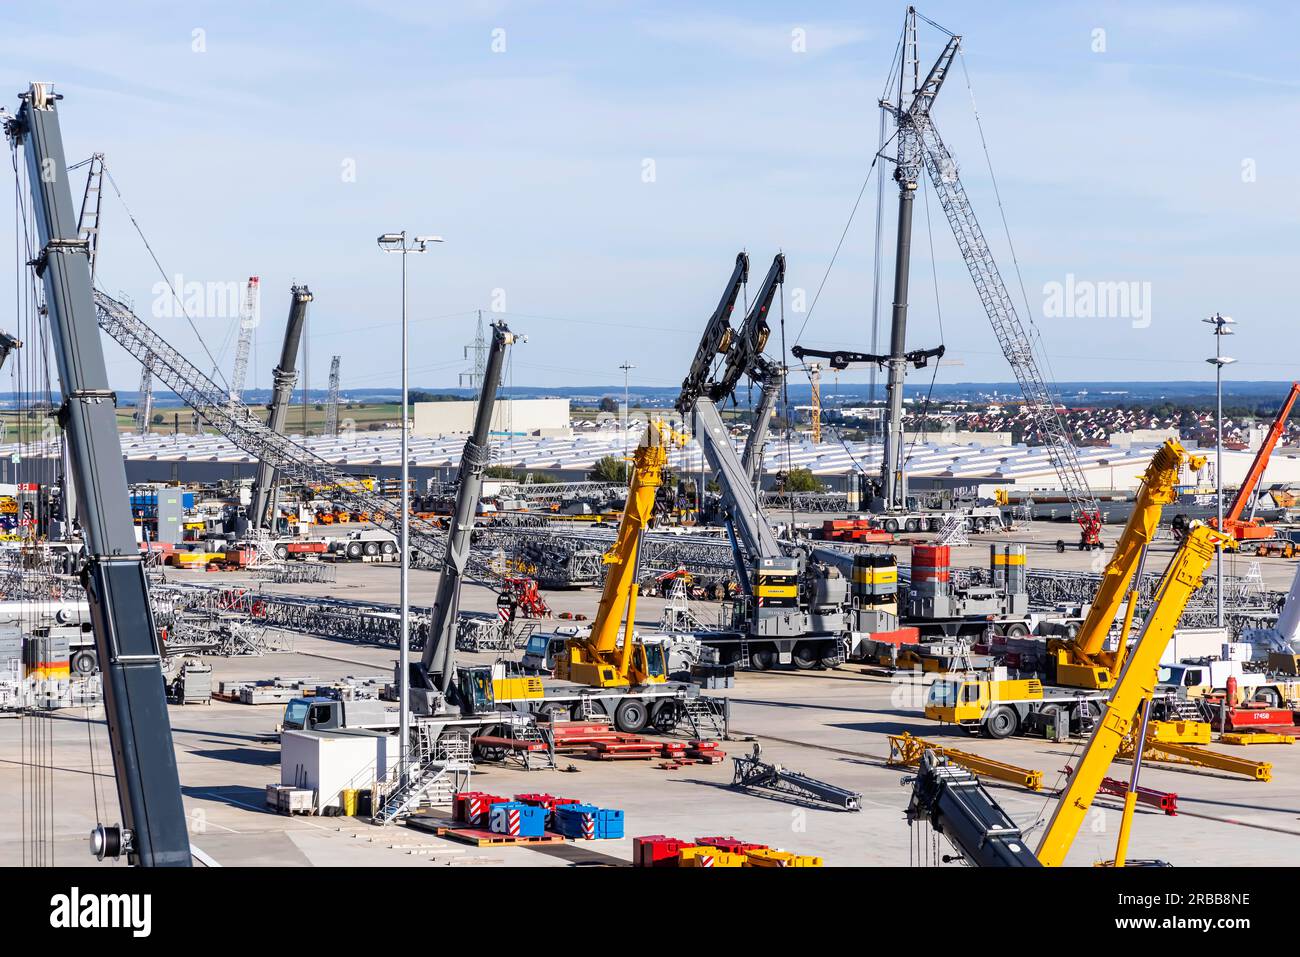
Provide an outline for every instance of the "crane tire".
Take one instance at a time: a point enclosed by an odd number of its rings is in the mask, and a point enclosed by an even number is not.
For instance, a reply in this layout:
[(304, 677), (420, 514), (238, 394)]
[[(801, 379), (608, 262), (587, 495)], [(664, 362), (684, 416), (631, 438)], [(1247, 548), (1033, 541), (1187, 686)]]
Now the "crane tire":
[(1007, 705), (997, 705), (990, 709), (983, 723), (983, 729), (988, 737), (996, 739), (1003, 739), (1014, 735), (1019, 725), (1019, 717), (1016, 711)]
[(798, 642), (792, 652), (792, 662), (798, 670), (811, 670), (817, 667), (820, 656), (819, 651), (813, 643), (807, 642)]
[(649, 713), (646, 705), (641, 699), (628, 697), (624, 699), (615, 710), (614, 721), (617, 729), (625, 733), (634, 734), (639, 733), (644, 730), (649, 720)]

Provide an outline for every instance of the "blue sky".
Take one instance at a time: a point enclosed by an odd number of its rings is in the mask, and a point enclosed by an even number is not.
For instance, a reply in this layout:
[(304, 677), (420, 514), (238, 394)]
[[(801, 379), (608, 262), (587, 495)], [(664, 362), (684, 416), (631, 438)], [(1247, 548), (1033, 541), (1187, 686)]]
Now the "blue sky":
[[(875, 150), (880, 94), (905, 10), (900, 3), (333, 2), (228, 3), (51, 3), (9, 6), (0, 48), (7, 103), (32, 79), (56, 81), (70, 159), (99, 149), (167, 272), (195, 282), (263, 279), (256, 384), (268, 386), (292, 281), (307, 282), (315, 294), (309, 329), (311, 385), (323, 388), (332, 354), (341, 354), (344, 388), (397, 385), (398, 260), (375, 249), (376, 234), (402, 228), (445, 235), (446, 244), (411, 262), (413, 384), (456, 385), (477, 309), (501, 305), (529, 341), (515, 350), (509, 380), (523, 386), (622, 382), (618, 364), (633, 361), (632, 385), (667, 386), (680, 381), (737, 250), (748, 248), (759, 275), (779, 248), (788, 255), (787, 343), (807, 318), (804, 345), (866, 347), (869, 341), (875, 183), (868, 190), (811, 317), (793, 311), (796, 288), (810, 301), (823, 278)], [(1241, 323), (1229, 347), (1240, 379), (1296, 377), (1294, 280), (1300, 223), (1300, 71), (1294, 41), (1298, 16), (1285, 4), (1143, 3), (934, 3), (919, 10), (964, 37), (966, 69), (953, 72), (934, 112), (1018, 303), (1020, 295), (970, 103), (974, 94), (1034, 318), (1056, 379), (1201, 379), (1213, 343), (1198, 319), (1218, 309)], [(931, 346), (942, 339), (955, 363), (939, 370), (941, 382), (1010, 378), (934, 197), (918, 196), (910, 346)], [(158, 275), (111, 189), (104, 203), (100, 282), (147, 310)], [(1122, 317), (1044, 316), (1045, 286), (1071, 277), (1084, 282), (1131, 282), (1149, 290), (1149, 325)], [(232, 318), (202, 317), (204, 340), (230, 373)], [(203, 353), (183, 319), (158, 319), (159, 332), (195, 359)], [(134, 361), (110, 346), (113, 385), (133, 390), (140, 375)], [(922, 30), (922, 59), (938, 54), (937, 33)], [(894, 188), (887, 183), (886, 238), (893, 234)], [(0, 277), (0, 294), (12, 301), (13, 268)], [(806, 51), (792, 50), (793, 30), (804, 30)], [(12, 230), (0, 242), (13, 263)]]

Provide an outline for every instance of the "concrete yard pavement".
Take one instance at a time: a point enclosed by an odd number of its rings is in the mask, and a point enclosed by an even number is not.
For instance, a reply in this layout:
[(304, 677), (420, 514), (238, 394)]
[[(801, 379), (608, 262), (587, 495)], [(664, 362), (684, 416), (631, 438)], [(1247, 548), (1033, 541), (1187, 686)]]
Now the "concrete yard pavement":
[[(1061, 785), (1061, 768), (1077, 760), (1082, 743), (1058, 744), (1032, 739), (987, 740), (932, 724), (921, 713), (926, 688), (912, 676), (878, 677), (852, 664), (833, 671), (742, 673), (731, 691), (733, 732), (758, 739), (765, 758), (863, 794), (861, 814), (806, 808), (730, 789), (732, 762), (661, 771), (653, 762), (606, 762), (562, 757), (556, 772), (487, 766), (474, 772), (475, 787), (498, 793), (545, 791), (626, 810), (628, 839), (581, 844), (596, 861), (631, 861), (631, 836), (662, 833), (684, 838), (723, 833), (825, 858), (827, 865), (906, 866), (922, 836), (904, 822), (906, 770), (886, 766), (889, 734), (906, 731), (1023, 767), (1040, 769), (1049, 788)], [(476, 865), (561, 866), (573, 860), (572, 850), (471, 847), (398, 825), (380, 829), (360, 820), (277, 816), (264, 808), (264, 787), (281, 779), (275, 731), (283, 709), (214, 702), (210, 705), (170, 708), (184, 797), (196, 846), (226, 865), (472, 866)], [(118, 821), (102, 706), (0, 722), (0, 863), (89, 864), (86, 836), (96, 820)], [(1165, 859), (1179, 865), (1285, 865), (1300, 857), (1300, 749), (1285, 746), (1213, 747), (1274, 764), (1272, 782), (1261, 783), (1208, 771), (1145, 765), (1142, 784), (1178, 793), (1180, 814), (1174, 818), (1140, 807), (1129, 850), (1132, 857)], [(321, 679), (392, 674), (394, 649), (298, 635), (292, 651), (253, 658), (211, 658), (214, 681), (310, 675)], [(341, 565), (336, 584), (264, 586), (271, 590), (382, 602), (398, 597), (395, 565)], [(1113, 856), (1119, 802), (1101, 798), (1076, 841), (1069, 863), (1083, 866)], [(1041, 525), (997, 540), (1031, 540), (1030, 563), (1083, 570), (1098, 567), (1106, 552), (1056, 554), (1052, 543), (1071, 529)], [(1052, 796), (986, 781), (1034, 845), (1052, 808)], [(546, 593), (553, 610), (593, 616), (599, 593), (591, 590)], [(1266, 558), (1260, 562), (1270, 588), (1288, 586), (1295, 564)], [(491, 611), (496, 595), (487, 588), (466, 586), (462, 606), (468, 610)], [(437, 575), (414, 570), (411, 588), (417, 606), (431, 599)], [(223, 585), (247, 580), (240, 575), (167, 571), (169, 577)], [(987, 560), (987, 538), (955, 553), (954, 564), (981, 564)], [(660, 616), (663, 599), (644, 599), (639, 606), (640, 625), (652, 627)], [(1173, 542), (1159, 545), (1149, 569), (1164, 568)], [(717, 605), (701, 604), (695, 609), (706, 621), (716, 619)], [(748, 740), (723, 744), (730, 755), (749, 750)], [(1129, 765), (1117, 762), (1110, 774), (1126, 779)]]

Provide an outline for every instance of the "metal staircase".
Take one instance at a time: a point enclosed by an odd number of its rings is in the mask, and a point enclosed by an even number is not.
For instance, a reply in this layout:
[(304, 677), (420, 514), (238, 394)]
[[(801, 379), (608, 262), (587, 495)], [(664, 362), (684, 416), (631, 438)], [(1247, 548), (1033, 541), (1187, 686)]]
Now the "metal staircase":
[(683, 719), (690, 729), (692, 738), (699, 740), (713, 738), (726, 739), (728, 732), (728, 701), (724, 698), (720, 699), (701, 696), (688, 697), (683, 703), (678, 728)]
[(415, 751), (395, 768), (390, 778), (392, 785), (374, 808), (371, 821), (383, 826), (420, 808), (450, 804), (455, 794), (468, 786), (472, 770), (472, 759), (469, 738), (460, 734), (442, 734), (433, 745), (429, 743), (425, 734), (420, 733)]

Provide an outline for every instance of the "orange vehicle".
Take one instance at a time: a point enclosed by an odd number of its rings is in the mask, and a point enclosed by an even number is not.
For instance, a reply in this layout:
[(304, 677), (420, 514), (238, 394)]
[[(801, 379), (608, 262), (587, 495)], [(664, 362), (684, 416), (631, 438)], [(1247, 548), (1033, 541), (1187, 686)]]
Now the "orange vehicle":
[[(1275, 537), (1275, 530), (1267, 523), (1249, 516), (1242, 518), (1247, 505), (1252, 499), (1265, 471), (1273, 450), (1284, 432), (1289, 415), (1300, 393), (1300, 382), (1293, 382), (1290, 390), (1251, 465), (1228, 511), (1223, 517), (1223, 531), (1232, 535), (1234, 541), (1271, 539)], [(1209, 525), (1217, 529), (1217, 519), (1210, 519)]]

